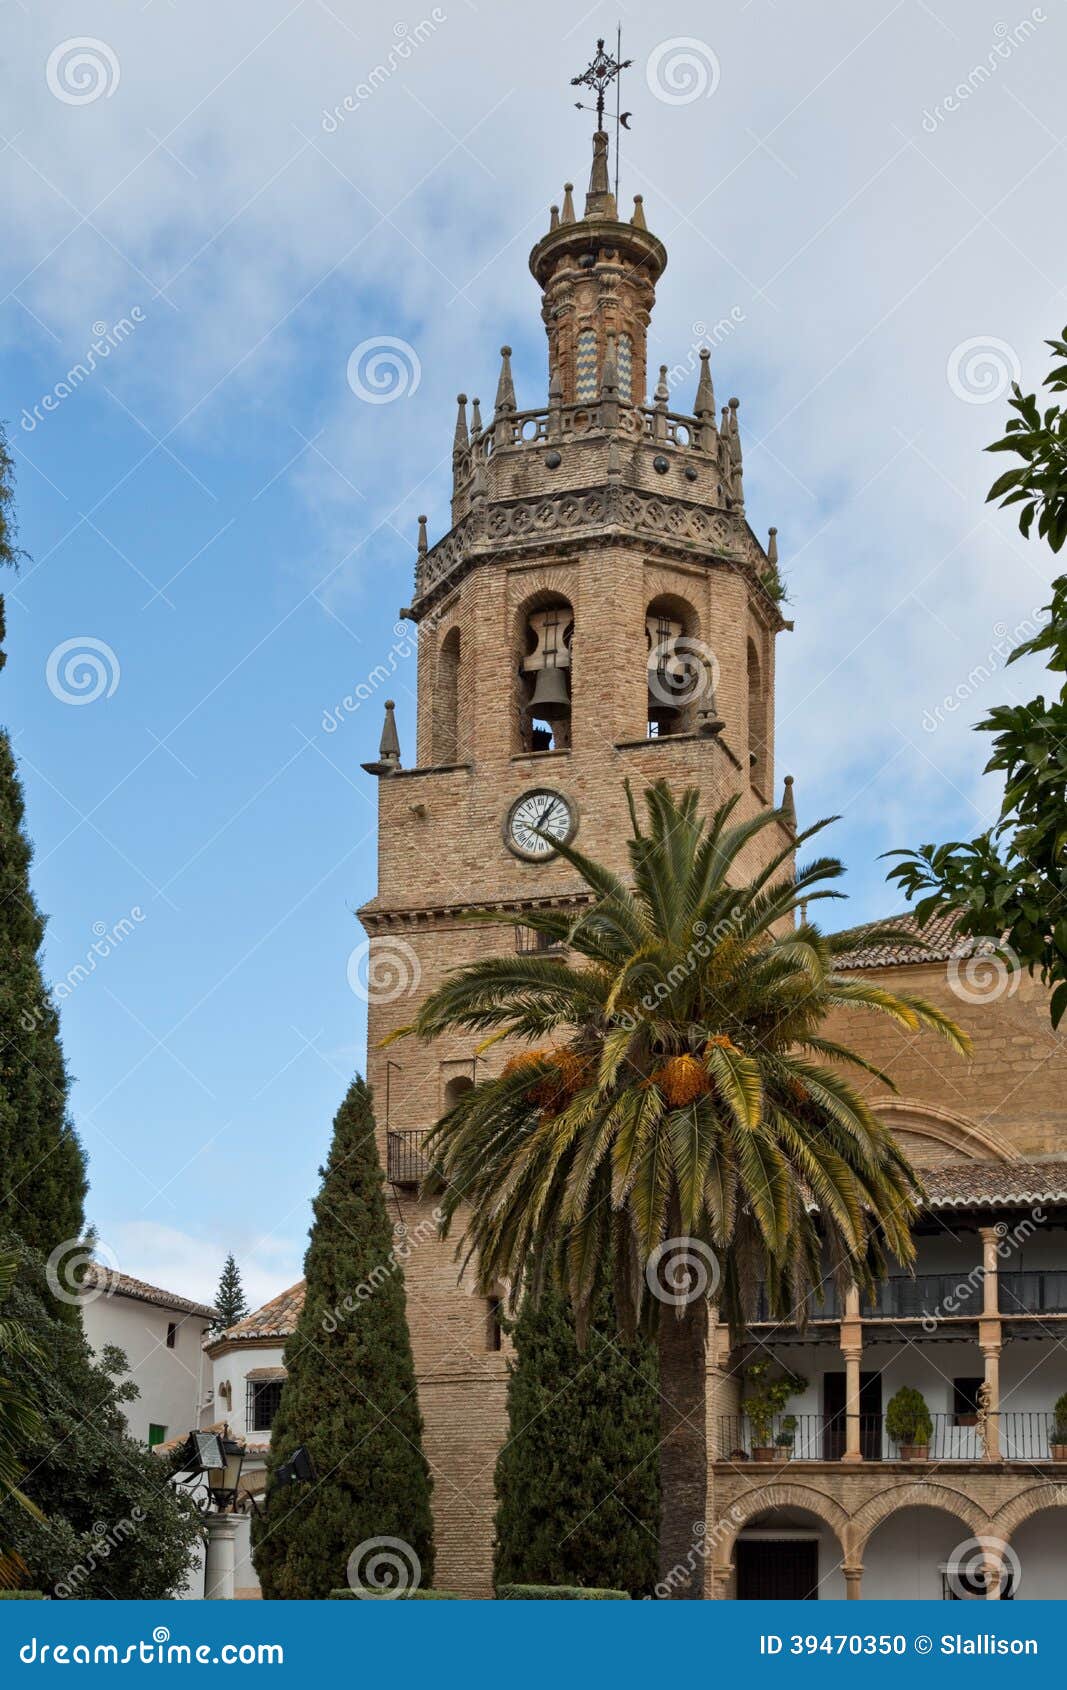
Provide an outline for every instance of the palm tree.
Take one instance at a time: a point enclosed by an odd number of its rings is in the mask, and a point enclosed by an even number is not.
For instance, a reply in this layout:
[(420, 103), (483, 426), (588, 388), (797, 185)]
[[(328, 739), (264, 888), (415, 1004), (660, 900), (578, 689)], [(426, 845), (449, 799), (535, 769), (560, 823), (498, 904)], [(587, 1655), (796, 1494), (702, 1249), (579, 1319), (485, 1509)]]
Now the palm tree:
[[(834, 959), (849, 941), (821, 934), (800, 905), (837, 894), (824, 885), (844, 871), (825, 857), (792, 874), (793, 839), (748, 880), (742, 868), (760, 834), (786, 819), (777, 811), (734, 822), (735, 797), (705, 821), (693, 789), (677, 798), (660, 782), (646, 792), (647, 825), (642, 827), (629, 788), (631, 885), (572, 848), (556, 846), (590, 891), (578, 915), (549, 910), (483, 917), (534, 929), (556, 953), (515, 953), (459, 967), (426, 999), (410, 1031), (427, 1040), (462, 1030), (488, 1035), (480, 1049), (510, 1037), (527, 1047), (463, 1095), (427, 1139), (447, 1231), (462, 1214), (461, 1250), (486, 1294), (503, 1280), (534, 1295), (550, 1279), (568, 1293), (582, 1338), (603, 1272), (611, 1273), (620, 1330), (630, 1335), (640, 1319), (657, 1335), (661, 1384), (661, 1579), (674, 1597), (700, 1597), (702, 1577), (692, 1538), (707, 1508), (706, 1361), (710, 1299), (739, 1334), (763, 1284), (773, 1313), (803, 1319), (808, 1297), (827, 1275), (872, 1291), (890, 1256), (906, 1264), (913, 1256), (910, 1228), (920, 1194), (908, 1162), (843, 1071), (850, 1066), (892, 1081), (820, 1030), (830, 1010), (864, 1008), (888, 1014), (907, 1029), (932, 1028), (964, 1052), (966, 1037), (930, 1004), (834, 973)], [(889, 927), (872, 935), (872, 942), (914, 942)]]

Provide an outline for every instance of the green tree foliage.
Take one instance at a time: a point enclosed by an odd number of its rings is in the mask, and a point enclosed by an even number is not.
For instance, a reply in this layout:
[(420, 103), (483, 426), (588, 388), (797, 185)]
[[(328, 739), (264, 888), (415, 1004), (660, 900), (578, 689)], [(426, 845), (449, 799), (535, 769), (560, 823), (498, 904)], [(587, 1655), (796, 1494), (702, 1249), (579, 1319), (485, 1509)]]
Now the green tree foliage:
[[(285, 1353), (287, 1378), (272, 1429), (268, 1473), (269, 1495), (265, 1517), (254, 1524), (254, 1558), (266, 1598), (321, 1599), (345, 1585), (349, 1558), (358, 1547), (381, 1537), (399, 1540), (417, 1556), (422, 1586), (432, 1584), (433, 1548), (429, 1470), (421, 1449), (422, 1424), (418, 1405), (400, 1256), (387, 1208), (383, 1175), (376, 1146), (371, 1093), (357, 1076), (335, 1118), (331, 1148), (317, 1198), (305, 1265), (306, 1291), (303, 1311)], [(309, 1452), (317, 1476), (311, 1482), (275, 1486), (274, 1475), (300, 1445)]]
[[(61, 1049), (57, 1011), (43, 980), (38, 959), (46, 925), (30, 889), (29, 872), (32, 851), (24, 826), (24, 801), (9, 735), (0, 728), (0, 1224), (47, 1254), (58, 1244), (79, 1238), (84, 1227), (85, 1159), (67, 1114), (68, 1079)], [(0, 564), (16, 565), (21, 555), (16, 544), (10, 456), (0, 435)], [(0, 667), (3, 662), (4, 606), (0, 595)]]
[(628, 1591), (633, 1597), (651, 1594), (656, 1581), (659, 1506), (657, 1369), (655, 1351), (646, 1339), (627, 1345), (619, 1341), (609, 1296), (605, 1294), (596, 1308), (585, 1353), (580, 1352), (567, 1299), (550, 1288), (538, 1302), (525, 1298), (511, 1330), (517, 1352), (509, 1364), (507, 1439), (498, 1458), (495, 1479), (497, 1501), (494, 1585), (588, 1586)]
[(249, 1312), (238, 1268), (234, 1256), (230, 1252), (225, 1261), (215, 1299), (217, 1316), (212, 1329), (217, 1332), (225, 1330), (245, 1317)]
[[(533, 927), (566, 954), (506, 953), (458, 968), (424, 1001), (412, 1030), (424, 1039), (481, 1033), (488, 1044), (507, 1036), (530, 1048), (467, 1090), (427, 1141), (440, 1176), (444, 1224), (460, 1219), (484, 1293), (531, 1270), (535, 1295), (551, 1280), (569, 1296), (583, 1343), (599, 1285), (610, 1282), (622, 1332), (632, 1334), (641, 1318), (656, 1332), (660, 1367), (661, 1578), (675, 1598), (699, 1598), (702, 1572), (691, 1560), (694, 1523), (706, 1518), (707, 1497), (706, 1396), (709, 1292), (736, 1329), (753, 1308), (761, 1279), (776, 1316), (802, 1307), (830, 1262), (838, 1277), (872, 1289), (890, 1256), (909, 1262), (917, 1201), (912, 1170), (844, 1068), (873, 1072), (860, 1056), (825, 1036), (825, 1019), (839, 1006), (885, 1013), (910, 1030), (934, 1029), (962, 1051), (968, 1042), (950, 1020), (928, 1003), (837, 972), (834, 962), (853, 940), (823, 934), (804, 913), (843, 868), (830, 858), (791, 871), (794, 850), (819, 829), (794, 837), (780, 811), (735, 822), (736, 798), (705, 818), (695, 789), (675, 796), (662, 781), (645, 792), (646, 823), (632, 800), (629, 881), (569, 846), (555, 846), (592, 894), (581, 911), (493, 912), (486, 920)], [(761, 834), (770, 834), (766, 865), (749, 879), (742, 865)]]
[(19, 1270), (3, 1312), (20, 1327), (24, 1341), (4, 1356), (4, 1370), (13, 1389), (37, 1406), (37, 1422), (21, 1431), (21, 1489), (44, 1516), (38, 1519), (11, 1497), (0, 1502), (0, 1543), (18, 1554), (28, 1570), (24, 1583), (59, 1597), (134, 1599), (167, 1597), (181, 1588), (201, 1531), (201, 1522), (189, 1499), (168, 1483), (168, 1465), (127, 1433), (120, 1405), (138, 1396), (122, 1353), (112, 1347), (97, 1363), (79, 1327), (60, 1317), (47, 1285), (44, 1257), (7, 1236), (0, 1249), (18, 1256)]
[[(902, 859), (889, 873), (910, 899), (917, 898), (916, 914), (920, 924), (936, 913), (955, 913), (962, 933), (1005, 945), (1008, 955), (1051, 988), (1050, 1015), (1055, 1028), (1067, 1009), (1067, 681), (1055, 697), (993, 707), (976, 730), (993, 735), (993, 752), (985, 769), (1004, 778), (1004, 792), (996, 825), (975, 839), (889, 853)], [(987, 498), (1019, 508), (1020, 530), (1029, 537), (1035, 527), (1055, 555), (1067, 540), (1067, 406), (1053, 405), (1041, 412), (1035, 395), (1024, 396), (1015, 384), (1006, 434), (988, 450), (1014, 453), (1023, 461), (997, 479)], [(1033, 654), (1042, 655), (1052, 675), (1067, 673), (1067, 575), (1054, 578), (1044, 628), (1013, 651), (1008, 662)], [(1045, 384), (1052, 393), (1067, 392), (1067, 326), (1060, 339), (1048, 341), (1057, 361)]]

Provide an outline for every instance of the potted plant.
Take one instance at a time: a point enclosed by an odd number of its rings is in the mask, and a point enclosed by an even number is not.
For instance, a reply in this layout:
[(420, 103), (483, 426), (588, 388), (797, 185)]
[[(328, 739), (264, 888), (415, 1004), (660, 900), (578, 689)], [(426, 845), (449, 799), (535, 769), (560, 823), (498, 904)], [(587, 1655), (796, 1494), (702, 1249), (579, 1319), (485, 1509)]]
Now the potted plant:
[(889, 1402), (886, 1413), (886, 1429), (890, 1437), (897, 1442), (901, 1460), (924, 1460), (928, 1457), (933, 1425), (929, 1410), (921, 1392), (914, 1388), (905, 1386), (900, 1388)]
[(752, 1433), (752, 1459), (760, 1463), (789, 1460), (797, 1426), (796, 1415), (785, 1416), (778, 1434), (774, 1437), (774, 1423), (790, 1398), (806, 1389), (807, 1381), (799, 1375), (786, 1373), (775, 1379), (769, 1377), (772, 1362), (769, 1357), (751, 1364), (746, 1375), (749, 1392), (740, 1405), (750, 1421)]
[(1052, 1461), (1067, 1461), (1067, 1391), (1056, 1400), (1053, 1411), (1053, 1424), (1050, 1436), (1050, 1450)]
[(791, 1459), (798, 1421), (796, 1415), (790, 1414), (783, 1417), (778, 1431), (774, 1439), (774, 1444), (780, 1460), (786, 1460)]

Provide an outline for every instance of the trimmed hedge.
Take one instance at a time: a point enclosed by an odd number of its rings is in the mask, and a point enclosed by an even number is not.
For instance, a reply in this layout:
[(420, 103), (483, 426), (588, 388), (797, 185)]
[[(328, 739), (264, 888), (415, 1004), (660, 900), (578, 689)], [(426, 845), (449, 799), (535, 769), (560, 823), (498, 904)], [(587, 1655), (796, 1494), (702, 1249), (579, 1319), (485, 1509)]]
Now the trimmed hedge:
[(0, 1599), (45, 1600), (44, 1593), (36, 1590), (0, 1590)]
[(457, 1593), (434, 1589), (413, 1589), (402, 1592), (395, 1597), (383, 1592), (367, 1592), (357, 1591), (347, 1588), (330, 1590), (328, 1599), (385, 1600), (421, 1599), (430, 1600), (463, 1600)]
[(495, 1594), (497, 1600), (631, 1600), (628, 1592), (610, 1589), (563, 1586), (504, 1584), (497, 1587)]

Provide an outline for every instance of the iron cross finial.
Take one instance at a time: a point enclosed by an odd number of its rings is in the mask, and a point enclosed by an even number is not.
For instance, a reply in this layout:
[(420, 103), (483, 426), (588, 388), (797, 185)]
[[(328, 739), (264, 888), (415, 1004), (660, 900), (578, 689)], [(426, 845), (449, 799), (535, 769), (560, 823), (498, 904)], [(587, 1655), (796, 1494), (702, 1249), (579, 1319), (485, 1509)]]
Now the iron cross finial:
[[(622, 61), (617, 55), (613, 56), (606, 51), (604, 38), (599, 38), (597, 44), (597, 51), (591, 62), (582, 74), (571, 79), (571, 86), (586, 86), (596, 94), (596, 113), (598, 131), (604, 128), (605, 92), (620, 75), (621, 71), (632, 66), (632, 60)], [(618, 114), (618, 120), (626, 127), (630, 113)], [(586, 110), (594, 109), (577, 102), (577, 109)]]

